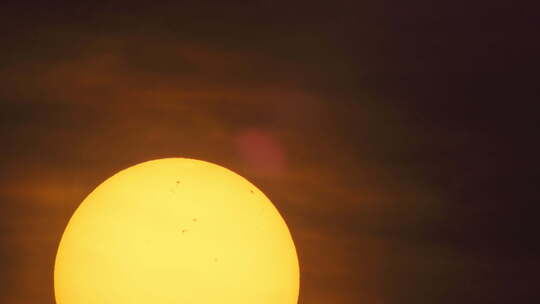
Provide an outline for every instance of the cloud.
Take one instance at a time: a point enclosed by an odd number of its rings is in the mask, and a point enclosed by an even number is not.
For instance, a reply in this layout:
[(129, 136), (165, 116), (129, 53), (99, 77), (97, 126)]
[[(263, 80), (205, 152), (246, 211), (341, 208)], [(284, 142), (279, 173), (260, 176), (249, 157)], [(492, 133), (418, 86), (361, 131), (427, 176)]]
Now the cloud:
[[(205, 159), (229, 167), (257, 184), (274, 202), (288, 222), (298, 247), (302, 266), (302, 298), (307, 303), (352, 303), (362, 301), (383, 303), (382, 291), (386, 281), (380, 275), (390, 250), (384, 245), (397, 239), (422, 239), (441, 212), (439, 196), (398, 167), (393, 156), (399, 154), (388, 141), (396, 116), (363, 96), (359, 101), (343, 92), (329, 89), (332, 74), (341, 69), (339, 60), (317, 63), (301, 57), (275, 56), (276, 47), (263, 50), (254, 49), (246, 42), (231, 46), (185, 39), (137, 34), (130, 31), (99, 35), (81, 30), (76, 38), (68, 29), (38, 31), (33, 48), (22, 47), (20, 57), (32, 60), (13, 60), (3, 66), (0, 75), (5, 88), (2, 93), (5, 161), (2, 165), (0, 195), (9, 211), (2, 217), (6, 231), (12, 232), (11, 236), (2, 235), (2, 250), (13, 250), (3, 261), (14, 281), (9, 292), (4, 288), (5, 299), (35, 302), (40, 298), (51, 298), (53, 259), (58, 241), (69, 216), (88, 192), (118, 170), (146, 160), (173, 156)], [(27, 286), (40, 286), (31, 293), (26, 293)], [(282, 38), (294, 44), (295, 35)], [(39, 244), (41, 255), (31, 244)], [(314, 47), (312, 56), (322, 51)], [(303, 54), (305, 48), (291, 52)]]

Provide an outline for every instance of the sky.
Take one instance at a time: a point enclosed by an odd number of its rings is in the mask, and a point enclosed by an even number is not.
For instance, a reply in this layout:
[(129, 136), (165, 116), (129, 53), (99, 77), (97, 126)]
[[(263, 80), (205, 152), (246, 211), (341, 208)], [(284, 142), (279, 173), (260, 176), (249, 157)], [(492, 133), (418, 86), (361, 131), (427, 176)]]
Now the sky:
[(540, 250), (537, 239), (539, 166), (538, 123), (538, 86), (534, 67), (539, 49), (532, 10), (513, 1), (411, 1), (369, 0), (348, 2), (200, 1), (79, 5), (60, 1), (8, 2), (0, 12), (0, 138), (2, 157), (0, 164), (0, 303), (54, 303), (52, 275), (57, 246), (68, 220), (81, 201), (100, 183), (119, 170), (147, 160), (168, 157), (191, 157), (217, 163), (245, 176), (267, 194), (287, 221), (298, 251), (301, 270), (300, 304), (345, 303), (530, 303), (539, 298), (536, 289)]

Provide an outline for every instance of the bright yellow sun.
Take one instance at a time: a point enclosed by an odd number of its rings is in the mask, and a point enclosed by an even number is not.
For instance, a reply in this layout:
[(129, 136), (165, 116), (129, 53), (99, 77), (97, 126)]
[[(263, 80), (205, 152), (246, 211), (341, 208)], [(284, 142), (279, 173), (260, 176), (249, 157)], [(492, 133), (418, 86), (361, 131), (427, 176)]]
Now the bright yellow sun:
[(290, 304), (297, 303), (299, 288), (299, 268), (295, 247), (286, 224), (269, 199), (251, 183), (228, 169), (203, 161), (180, 158), (169, 158), (142, 163), (119, 172), (98, 186), (82, 203), (71, 218), (60, 243), (56, 259), (54, 275), (56, 302), (60, 304), (136, 304), (141, 303), (170, 304)]

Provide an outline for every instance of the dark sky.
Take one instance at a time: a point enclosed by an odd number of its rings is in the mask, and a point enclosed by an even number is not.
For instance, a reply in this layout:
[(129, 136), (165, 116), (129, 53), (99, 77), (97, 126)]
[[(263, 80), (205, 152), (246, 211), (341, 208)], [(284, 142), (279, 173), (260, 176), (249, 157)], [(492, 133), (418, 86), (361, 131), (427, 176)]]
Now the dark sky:
[(342, 303), (531, 303), (539, 301), (540, 248), (537, 233), (540, 172), (538, 134), (538, 37), (535, 10), (513, 1), (409, 1), (371, 0), (332, 3), (256, 1), (230, 1), (103, 5), (65, 3), (58, 1), (13, 1), (0, 7), (0, 145), (0, 303), (54, 303), (52, 272), (57, 245), (72, 212), (92, 189), (117, 171), (146, 160), (173, 156), (204, 159), (227, 167), (251, 180), (271, 198), (289, 224), (301, 262), (301, 304)]

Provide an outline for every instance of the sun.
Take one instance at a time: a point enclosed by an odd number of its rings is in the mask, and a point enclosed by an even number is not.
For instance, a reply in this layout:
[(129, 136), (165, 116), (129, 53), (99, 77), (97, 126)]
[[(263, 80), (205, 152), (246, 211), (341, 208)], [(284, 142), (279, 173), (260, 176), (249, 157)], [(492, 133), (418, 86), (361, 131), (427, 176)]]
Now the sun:
[(295, 247), (287, 225), (270, 200), (250, 182), (232, 171), (214, 164), (198, 160), (182, 158), (168, 158), (145, 162), (119, 172), (98, 186), (81, 204), (70, 219), (61, 240), (56, 259), (54, 273), (55, 296), (58, 304), (148, 303), (203, 304), (225, 303), (244, 304), (297, 304), (299, 289), (299, 265)]

